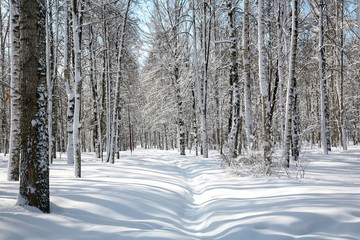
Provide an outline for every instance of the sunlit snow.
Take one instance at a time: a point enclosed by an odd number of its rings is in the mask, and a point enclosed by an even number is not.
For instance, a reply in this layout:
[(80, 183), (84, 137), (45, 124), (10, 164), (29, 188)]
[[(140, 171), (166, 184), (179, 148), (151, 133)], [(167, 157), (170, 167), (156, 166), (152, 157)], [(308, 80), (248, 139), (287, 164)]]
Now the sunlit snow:
[(307, 149), (301, 155), (307, 162), (304, 179), (287, 179), (285, 175), (261, 177), (247, 176), (234, 176), (220, 166), (220, 157), (212, 150), (208, 159), (192, 156), (181, 156), (175, 151), (167, 151), (135, 149), (135, 153), (121, 152), (121, 159), (112, 164), (100, 162), (93, 153), (82, 154), (82, 178), (74, 178), (73, 165), (67, 165), (65, 153), (50, 166), (51, 214), (45, 214), (31, 207), (23, 207), (16, 205), (18, 183), (6, 180), (7, 157), (0, 156), (0, 240), (17, 239), (81, 239), (85, 240), (98, 239), (104, 240), (154, 239), (237, 239), (251, 240), (256, 239), (272, 240), (289, 239), (360, 239), (360, 147), (349, 147), (349, 151), (345, 152), (335, 149), (328, 155), (322, 155), (320, 149)]

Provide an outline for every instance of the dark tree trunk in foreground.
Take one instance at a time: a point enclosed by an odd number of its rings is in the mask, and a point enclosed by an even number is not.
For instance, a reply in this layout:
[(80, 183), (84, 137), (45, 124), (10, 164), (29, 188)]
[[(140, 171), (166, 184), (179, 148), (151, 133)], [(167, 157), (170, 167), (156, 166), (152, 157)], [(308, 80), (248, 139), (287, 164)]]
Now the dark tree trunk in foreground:
[(20, 27), (20, 77), (22, 101), (21, 128), (21, 142), (22, 146), (21, 151), (20, 182), (18, 204), (33, 206), (46, 213), (50, 212), (49, 189), (49, 160), (48, 155), (47, 108), (46, 104), (47, 100), (45, 54), (46, 35), (45, 28), (45, 0), (19, 0)]

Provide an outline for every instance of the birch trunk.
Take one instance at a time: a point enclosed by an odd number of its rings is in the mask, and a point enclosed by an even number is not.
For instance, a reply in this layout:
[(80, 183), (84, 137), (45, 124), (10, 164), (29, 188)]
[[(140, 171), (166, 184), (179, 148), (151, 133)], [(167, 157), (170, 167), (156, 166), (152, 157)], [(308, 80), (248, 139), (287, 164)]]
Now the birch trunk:
[(46, 67), (46, 39), (45, 22), (46, 12), (44, 0), (19, 0), (20, 26), (20, 76), (22, 99), (21, 130), (21, 168), (18, 201), (18, 205), (27, 205), (36, 207), (46, 213), (50, 212), (49, 189), (49, 158), (48, 153), (47, 110)]
[(282, 38), (282, 34), (281, 13), (281, 0), (278, 0), (277, 7), (277, 59), (277, 68), (279, 80), (279, 101), (281, 116), (281, 128), (280, 133), (281, 131), (281, 136), (285, 136), (285, 108), (284, 97), (283, 92), (284, 92), (283, 88), (284, 84), (284, 75), (283, 68), (282, 53), (283, 49)]
[(65, 33), (64, 40), (64, 57), (63, 61), (64, 69), (64, 76), (68, 101), (67, 104), (67, 164), (74, 164), (74, 157), (73, 134), (73, 126), (74, 106), (74, 95), (71, 89), (70, 78), (71, 78), (70, 73), (69, 65), (70, 59), (69, 57), (71, 49), (70, 47), (69, 40), (70, 36), (69, 35), (69, 15), (68, 17), (69, 9), (69, 0), (66, 0), (64, 8), (65, 13), (64, 14), (65, 19), (64, 32)]
[(81, 177), (81, 148), (80, 137), (81, 139), (80, 130), (81, 126), (80, 119), (80, 111), (81, 83), (82, 79), (81, 74), (81, 60), (80, 35), (81, 27), (79, 23), (81, 13), (77, 10), (80, 5), (77, 0), (72, 0), (72, 11), (73, 33), (74, 55), (75, 70), (74, 97), (75, 98), (74, 103), (74, 114), (73, 133), (74, 155), (74, 159), (75, 177)]
[(324, 43), (323, 22), (323, 11), (324, 5), (323, 1), (320, 1), (319, 8), (320, 8), (319, 19), (319, 48), (318, 52), (319, 64), (320, 85), (321, 101), (321, 130), (322, 146), (324, 154), (328, 154), (329, 149), (329, 145), (330, 143), (328, 137), (329, 133), (328, 132), (328, 123), (327, 118), (328, 112), (327, 105), (326, 82), (325, 69), (324, 50), (323, 41)]
[(90, 79), (92, 90), (92, 94), (93, 100), (92, 98), (93, 118), (93, 122), (94, 126), (92, 130), (95, 140), (95, 147), (96, 157), (102, 159), (102, 143), (101, 122), (100, 118), (99, 99), (99, 95), (100, 89), (97, 81), (96, 66), (96, 59), (94, 43), (95, 44), (94, 38), (95, 38), (93, 31), (93, 27), (90, 27), (90, 29), (91, 39), (89, 49), (90, 47), (90, 65), (91, 63), (90, 72)]
[(177, 108), (178, 114), (177, 119), (179, 138), (179, 145), (180, 155), (185, 155), (185, 150), (186, 146), (185, 141), (185, 126), (183, 112), (183, 102), (181, 94), (180, 73), (179, 64), (180, 66), (180, 59), (179, 40), (180, 14), (182, 10), (182, 6), (180, 6), (177, 0), (174, 7), (174, 22), (172, 28), (172, 36), (174, 43), (172, 47), (171, 51), (173, 51), (173, 61), (174, 61), (172, 69), (172, 84), (174, 88)]
[(271, 159), (271, 148), (270, 129), (271, 131), (270, 122), (270, 105), (268, 97), (268, 87), (266, 81), (266, 74), (265, 67), (266, 69), (265, 56), (265, 51), (264, 36), (265, 24), (263, 12), (264, 4), (264, 0), (258, 0), (258, 40), (259, 62), (259, 84), (261, 96), (262, 112), (263, 137), (264, 158), (265, 168), (266, 166), (265, 173), (270, 175)]
[(111, 93), (112, 85), (111, 87), (110, 66), (110, 46), (108, 36), (108, 30), (106, 18), (105, 16), (106, 12), (106, 6), (104, 3), (102, 11), (103, 29), (103, 40), (105, 49), (104, 54), (104, 81), (106, 88), (106, 139), (106, 143), (107, 161), (109, 161), (110, 154), (111, 136)]
[[(2, 7), (0, 3), (0, 56), (0, 60), (1, 64), (0, 69), (0, 79), (2, 82), (6, 82), (5, 79), (6, 79), (5, 66), (6, 66), (5, 59), (5, 53), (6, 31), (5, 33), (4, 28), (5, 16), (3, 19), (2, 11)], [(7, 126), (6, 102), (4, 101), (0, 106), (0, 151), (4, 152), (4, 156), (6, 156), (7, 150)], [(2, 83), (1, 85), (0, 83), (0, 96), (2, 100), (6, 99), (7, 94), (5, 88)]]
[(173, 79), (174, 83), (173, 83), (175, 91), (177, 108), (178, 112), (178, 121), (179, 139), (179, 143), (180, 155), (185, 155), (185, 129), (183, 113), (183, 104), (180, 91), (180, 87), (179, 78), (180, 78), (179, 73), (180, 75), (179, 71), (178, 66), (175, 66), (173, 71), (174, 71), (173, 75)]
[[(203, 157), (208, 159), (208, 153), (207, 130), (206, 110), (207, 104), (207, 80), (208, 58), (209, 54), (208, 54), (210, 39), (207, 42), (206, 35), (207, 37), (206, 28), (206, 3), (204, 3), (203, 22), (203, 36), (204, 58), (204, 64), (203, 75), (204, 77), (202, 86), (201, 88), (201, 84), (199, 74), (199, 68), (197, 50), (197, 41), (196, 28), (195, 9), (195, 5), (194, 0), (192, 2), (192, 7), (193, 7), (192, 11), (193, 31), (194, 53), (195, 80), (197, 88), (198, 101), (201, 115), (201, 119), (202, 141)], [(197, 123), (195, 119), (194, 125)], [(209, 38), (211, 33), (208, 33)], [(197, 148), (196, 153), (197, 155)]]
[(51, 55), (50, 46), (51, 45), (50, 40), (50, 36), (49, 15), (49, 5), (48, 0), (45, 0), (46, 6), (45, 5), (46, 13), (46, 26), (45, 24), (46, 32), (46, 77), (47, 81), (48, 97), (48, 123), (49, 145), (49, 162), (52, 163), (53, 161), (53, 142), (52, 138), (53, 132), (53, 82), (51, 76), (51, 72), (50, 59)]
[(339, 111), (339, 116), (341, 139), (343, 150), (347, 150), (347, 138), (345, 120), (344, 99), (343, 86), (344, 58), (344, 53), (343, 49), (344, 41), (343, 31), (344, 11), (344, 4), (343, 0), (336, 0), (337, 9), (336, 16), (337, 14), (336, 29), (338, 47), (336, 50), (337, 54), (338, 64), (339, 69), (337, 72), (337, 87)]
[(10, 0), (10, 29), (11, 53), (11, 84), (10, 95), (12, 96), (11, 101), (11, 119), (10, 150), (8, 166), (8, 174), (7, 176), (8, 180), (13, 180), (18, 181), (19, 179), (20, 149), (21, 139), (20, 131), (20, 127), (21, 101), (19, 92), (20, 82), (20, 68), (20, 44), (19, 21), (19, 17), (18, 0)]
[[(285, 126), (284, 145), (284, 151), (283, 155), (286, 162), (286, 166), (289, 167), (290, 159), (289, 150), (290, 152), (290, 145), (292, 141), (293, 132), (292, 127), (292, 120), (294, 116), (293, 108), (295, 107), (296, 103), (294, 100), (294, 95), (296, 91), (295, 87), (296, 75), (295, 77), (296, 62), (297, 40), (297, 23), (298, 25), (297, 16), (297, 8), (298, 4), (297, 0), (292, 0), (292, 17), (291, 45), (289, 57), (289, 67), (288, 82), (286, 102)], [(293, 145), (296, 149), (298, 147)]]
[(249, 0), (243, 0), (243, 6), (244, 10), (243, 19), (243, 34), (242, 38), (243, 42), (243, 61), (244, 69), (243, 73), (244, 87), (244, 93), (245, 115), (246, 134), (247, 144), (247, 149), (249, 150), (253, 149), (253, 138), (254, 140), (253, 131), (253, 123), (251, 107), (251, 90), (250, 67), (250, 62), (248, 50), (249, 46)]
[(229, 146), (230, 154), (232, 158), (236, 158), (238, 155), (237, 146), (238, 148), (238, 137), (240, 122), (240, 93), (239, 84), (238, 67), (237, 58), (238, 54), (237, 45), (237, 40), (235, 26), (235, 10), (236, 8), (232, 5), (232, 1), (227, 0), (226, 3), (228, 19), (229, 23), (230, 45), (229, 52), (230, 50), (230, 73), (229, 75), (230, 79), (230, 83), (233, 83), (233, 94), (231, 107), (232, 109), (232, 115), (231, 128), (229, 136)]
[(123, 49), (126, 30), (126, 26), (131, 0), (128, 0), (123, 20), (121, 29), (119, 46), (117, 62), (117, 74), (116, 79), (115, 94), (112, 119), (111, 132), (110, 147), (109, 145), (110, 150), (110, 154), (108, 154), (107, 158), (107, 162), (115, 163), (114, 162), (115, 144), (116, 140), (115, 138), (116, 126), (118, 115), (118, 100), (120, 97), (120, 92), (121, 70), (121, 62), (123, 57), (122, 54)]

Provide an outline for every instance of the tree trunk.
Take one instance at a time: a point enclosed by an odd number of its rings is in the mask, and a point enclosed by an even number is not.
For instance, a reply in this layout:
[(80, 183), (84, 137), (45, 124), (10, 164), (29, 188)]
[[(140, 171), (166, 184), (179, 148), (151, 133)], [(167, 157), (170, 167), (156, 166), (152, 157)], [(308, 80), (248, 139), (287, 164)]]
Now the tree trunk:
[(51, 36), (49, 20), (49, 8), (50, 10), (48, 0), (45, 0), (46, 12), (46, 23), (45, 27), (46, 31), (46, 77), (47, 81), (48, 97), (48, 123), (49, 145), (49, 160), (51, 164), (53, 161), (53, 142), (52, 138), (53, 132), (53, 83), (51, 68), (51, 60), (55, 60), (53, 55), (52, 57), (51, 54), (51, 49), (50, 51), (51, 45)]
[[(292, 18), (291, 45), (289, 57), (289, 69), (288, 82), (286, 104), (285, 124), (284, 147), (284, 158), (286, 162), (286, 166), (289, 167), (290, 159), (289, 153), (290, 149), (290, 145), (292, 141), (292, 137), (296, 137), (292, 135), (294, 131), (292, 127), (293, 119), (296, 113), (292, 110), (297, 107), (295, 105), (297, 104), (295, 100), (294, 95), (296, 91), (295, 85), (296, 78), (295, 74), (296, 64), (297, 39), (297, 23), (298, 25), (297, 16), (297, 8), (298, 4), (297, 0), (292, 0)], [(293, 144), (296, 149), (299, 148)]]
[(244, 87), (244, 94), (245, 114), (246, 136), (246, 141), (247, 149), (249, 150), (253, 149), (253, 142), (254, 138), (253, 133), (253, 123), (251, 107), (251, 95), (250, 62), (248, 50), (249, 46), (249, 0), (243, 0), (244, 13), (243, 16), (243, 61), (244, 69), (243, 73)]
[(34, 206), (47, 213), (50, 212), (49, 187), (49, 164), (48, 147), (47, 116), (47, 110), (46, 67), (45, 63), (46, 53), (45, 13), (46, 13), (44, 0), (19, 0), (20, 26), (20, 76), (22, 99), (21, 130), (21, 141), (22, 145), (21, 154), (21, 164), (20, 183), (18, 200), (18, 204)]
[(230, 82), (233, 83), (233, 88), (232, 92), (233, 94), (231, 108), (232, 106), (232, 117), (231, 128), (229, 136), (229, 146), (230, 154), (232, 158), (236, 158), (238, 155), (237, 149), (238, 145), (238, 137), (240, 122), (240, 91), (239, 84), (238, 67), (237, 58), (238, 54), (237, 45), (237, 40), (235, 26), (235, 8), (232, 4), (231, 0), (226, 1), (227, 13), (229, 21), (230, 47), (229, 49), (230, 53), (230, 72), (229, 76), (230, 78)]
[(72, 11), (73, 33), (74, 55), (75, 68), (74, 70), (75, 74), (74, 93), (74, 113), (73, 132), (74, 154), (75, 177), (81, 177), (81, 142), (80, 140), (81, 136), (80, 131), (81, 125), (80, 121), (81, 91), (81, 83), (82, 79), (81, 72), (81, 60), (80, 35), (81, 27), (79, 23), (81, 14), (78, 8), (81, 4), (81, 0), (79, 2), (76, 0), (72, 0)]
[(18, 181), (19, 179), (20, 149), (21, 139), (20, 127), (21, 103), (19, 88), (20, 86), (20, 74), (19, 70), (20, 64), (20, 44), (19, 21), (19, 17), (18, 0), (10, 0), (10, 19), (11, 28), (10, 26), (11, 55), (11, 84), (10, 95), (12, 96), (11, 101), (11, 120), (10, 149), (10, 153), (8, 165), (8, 180), (13, 180)]
[(262, 112), (263, 137), (264, 158), (265, 168), (266, 166), (265, 173), (270, 175), (271, 161), (271, 156), (272, 152), (271, 147), (271, 139), (270, 132), (271, 126), (270, 119), (269, 114), (270, 116), (270, 105), (268, 97), (268, 87), (266, 81), (266, 74), (265, 67), (266, 69), (265, 56), (265, 51), (264, 36), (265, 24), (263, 12), (264, 4), (263, 0), (258, 0), (258, 40), (259, 62), (259, 84), (261, 96)]
[(320, 77), (321, 109), (321, 130), (322, 146), (324, 154), (328, 154), (329, 148), (331, 147), (330, 145), (330, 141), (328, 127), (329, 122), (328, 121), (329, 113), (328, 108), (326, 88), (325, 64), (324, 53), (324, 48), (323, 44), (324, 40), (323, 25), (323, 14), (324, 4), (322, 0), (321, 0), (319, 8), (320, 8), (319, 21), (319, 58), (319, 73)]
[(113, 108), (112, 119), (110, 144), (109, 149), (109, 153), (107, 157), (107, 162), (115, 163), (114, 162), (115, 144), (116, 140), (115, 138), (116, 126), (118, 115), (118, 101), (120, 97), (120, 82), (122, 77), (121, 76), (121, 62), (123, 58), (122, 54), (123, 54), (124, 43), (126, 30), (126, 26), (131, 0), (128, 0), (123, 20), (120, 36), (117, 64), (117, 73), (115, 91), (115, 95)]
[(341, 143), (343, 150), (347, 150), (347, 139), (345, 119), (344, 100), (343, 86), (344, 58), (344, 53), (343, 49), (344, 41), (343, 31), (344, 11), (344, 4), (343, 0), (336, 0), (337, 8), (336, 35), (337, 33), (338, 48), (336, 48), (338, 63), (339, 70), (337, 72), (337, 91), (338, 95), (339, 115), (339, 121), (341, 137)]
[(74, 164), (74, 155), (73, 134), (73, 127), (74, 105), (74, 95), (71, 89), (71, 78), (69, 66), (70, 64), (71, 44), (69, 44), (70, 35), (68, 25), (69, 27), (69, 14), (68, 16), (69, 10), (69, 0), (66, 0), (64, 8), (65, 27), (64, 32), (65, 33), (64, 40), (64, 57), (63, 61), (64, 67), (64, 76), (68, 101), (67, 104), (67, 140), (68, 138), (67, 145), (67, 164)]
[(281, 0), (278, 0), (277, 7), (277, 59), (277, 69), (279, 80), (279, 100), (280, 98), (279, 104), (281, 116), (281, 121), (280, 119), (281, 125), (280, 130), (281, 136), (285, 137), (285, 111), (284, 96), (283, 92), (284, 92), (283, 88), (284, 84), (284, 78), (283, 65), (282, 54), (283, 48), (281, 18)]
[[(207, 4), (204, 2), (203, 23), (203, 32), (202, 36), (203, 38), (204, 58), (203, 81), (202, 88), (199, 75), (199, 68), (197, 50), (197, 43), (195, 11), (195, 4), (193, 0), (192, 5), (193, 9), (192, 10), (193, 32), (194, 44), (194, 55), (195, 79), (197, 88), (198, 100), (201, 116), (201, 123), (202, 141), (203, 157), (208, 159), (208, 152), (207, 129), (207, 121), (206, 117), (207, 99), (207, 82), (209, 53), (208, 53), (210, 45), (210, 30), (207, 34), (206, 17), (206, 8)], [(208, 35), (209, 39), (206, 39)], [(197, 149), (196, 152), (197, 155)]]

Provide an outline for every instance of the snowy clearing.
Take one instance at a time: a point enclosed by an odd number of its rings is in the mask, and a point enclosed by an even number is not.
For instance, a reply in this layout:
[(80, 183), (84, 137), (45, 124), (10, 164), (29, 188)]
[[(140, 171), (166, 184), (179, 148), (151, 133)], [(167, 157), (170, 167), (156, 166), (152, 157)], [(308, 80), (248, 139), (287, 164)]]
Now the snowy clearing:
[(16, 196), (18, 192), (18, 182), (6, 182), (7, 157), (0, 156), (0, 240), (19, 239), (107, 239), (187, 239), (267, 239), (360, 239), (360, 148), (351, 147), (346, 153), (335, 149), (327, 156), (320, 153), (320, 149), (307, 150), (303, 155), (309, 162), (304, 179), (291, 179), (272, 177), (237, 177), (229, 175), (220, 165), (219, 158), (216, 152), (210, 152), (210, 159), (192, 156), (181, 156), (175, 151), (165, 151), (137, 149), (132, 155), (128, 152), (122, 152), (121, 158), (114, 165), (99, 162), (92, 153), (83, 154), (82, 179), (74, 179), (74, 167), (66, 164), (65, 154), (51, 166), (51, 214), (44, 214), (34, 208), (16, 206)]

